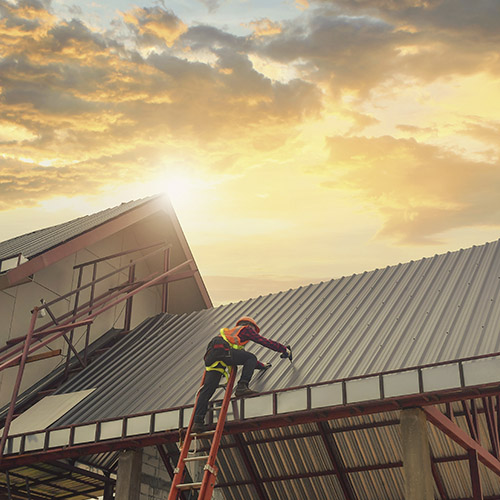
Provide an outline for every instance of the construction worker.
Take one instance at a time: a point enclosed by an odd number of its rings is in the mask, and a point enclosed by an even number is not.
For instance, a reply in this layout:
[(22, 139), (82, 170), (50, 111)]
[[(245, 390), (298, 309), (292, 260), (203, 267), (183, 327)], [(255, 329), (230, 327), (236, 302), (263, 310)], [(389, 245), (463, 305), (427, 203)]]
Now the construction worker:
[(241, 376), (235, 390), (235, 397), (242, 397), (257, 394), (257, 392), (249, 389), (248, 385), (255, 369), (266, 370), (271, 367), (271, 364), (264, 364), (258, 361), (255, 355), (243, 349), (250, 340), (270, 349), (281, 353), (281, 358), (291, 358), (290, 346), (285, 346), (279, 343), (261, 336), (260, 329), (254, 319), (247, 317), (242, 317), (236, 322), (236, 326), (231, 329), (223, 328), (218, 336), (214, 337), (208, 345), (204, 360), (207, 372), (205, 376), (204, 384), (200, 390), (194, 417), (193, 432), (200, 433), (207, 429), (204, 423), (209, 401), (217, 388), (223, 373), (227, 378), (230, 366), (243, 365)]

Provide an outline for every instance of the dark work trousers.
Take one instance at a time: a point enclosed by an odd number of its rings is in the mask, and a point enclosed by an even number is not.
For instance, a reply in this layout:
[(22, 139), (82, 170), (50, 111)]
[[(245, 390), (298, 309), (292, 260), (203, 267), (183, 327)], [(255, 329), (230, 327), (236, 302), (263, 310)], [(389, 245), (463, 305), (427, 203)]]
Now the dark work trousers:
[[(200, 391), (195, 412), (195, 422), (204, 422), (205, 416), (208, 408), (208, 404), (210, 399), (216, 390), (222, 376), (222, 372), (211, 370), (206, 372), (204, 384)], [(232, 349), (229, 358), (222, 360), (229, 365), (242, 365), (243, 367), (239, 382), (249, 383), (251, 379), (257, 363), (257, 359), (254, 354), (241, 350)]]

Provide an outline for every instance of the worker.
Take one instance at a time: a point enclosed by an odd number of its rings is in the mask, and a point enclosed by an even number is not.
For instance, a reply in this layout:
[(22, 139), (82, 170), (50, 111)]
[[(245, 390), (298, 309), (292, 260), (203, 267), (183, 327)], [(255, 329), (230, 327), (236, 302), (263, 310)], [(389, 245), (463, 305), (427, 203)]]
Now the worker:
[(248, 385), (255, 369), (267, 371), (272, 364), (264, 364), (258, 361), (255, 355), (244, 350), (246, 344), (250, 341), (255, 342), (277, 352), (281, 353), (281, 358), (291, 358), (290, 346), (286, 346), (264, 337), (259, 334), (260, 330), (255, 320), (249, 317), (241, 317), (236, 323), (235, 327), (231, 329), (223, 328), (218, 336), (213, 338), (208, 345), (204, 358), (206, 369), (205, 381), (199, 392), (192, 431), (197, 434), (207, 429), (204, 422), (210, 399), (217, 388), (223, 374), (228, 378), (229, 366), (243, 365), (241, 376), (235, 390), (235, 397), (242, 397), (257, 394), (257, 392), (250, 389)]

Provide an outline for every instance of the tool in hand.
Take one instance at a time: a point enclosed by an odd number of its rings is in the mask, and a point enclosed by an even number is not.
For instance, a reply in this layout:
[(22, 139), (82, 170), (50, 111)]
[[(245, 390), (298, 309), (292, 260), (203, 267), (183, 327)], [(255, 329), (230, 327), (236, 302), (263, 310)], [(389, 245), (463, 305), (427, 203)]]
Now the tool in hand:
[(280, 357), (281, 358), (285, 359), (288, 358), (292, 363), (293, 356), (292, 358), (292, 353), (291, 346), (289, 345), (286, 346), (287, 351), (286, 352), (281, 354)]

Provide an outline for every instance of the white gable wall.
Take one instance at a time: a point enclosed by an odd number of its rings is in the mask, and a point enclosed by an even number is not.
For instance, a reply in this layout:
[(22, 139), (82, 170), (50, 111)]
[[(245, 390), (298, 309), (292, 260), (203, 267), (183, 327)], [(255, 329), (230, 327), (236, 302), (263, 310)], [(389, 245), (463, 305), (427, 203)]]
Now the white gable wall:
[[(75, 265), (131, 249), (139, 248), (165, 240), (172, 243), (171, 258), (171, 267), (178, 265), (186, 259), (173, 229), (164, 213), (159, 213), (92, 245), (36, 273), (32, 281), (0, 291), (0, 311), (3, 327), (0, 331), (0, 346), (5, 345), (6, 340), (27, 335), (33, 306), (39, 305), (42, 297), (47, 303), (77, 287), (78, 269), (72, 269)], [(206, 307), (194, 279), (190, 279), (169, 284), (169, 301), (168, 310), (175, 313), (192, 311)], [(66, 342), (61, 338), (48, 345), (52, 349), (62, 349), (62, 355), (26, 364), (20, 393), (35, 383), (65, 361), (68, 350)], [(133, 297), (131, 329), (147, 318), (161, 312), (161, 287), (157, 286), (141, 291)], [(125, 300), (96, 318), (90, 330), (90, 343), (112, 327), (119, 328), (124, 327)], [(0, 407), (9, 402), (18, 370), (17, 366), (0, 372)], [(144, 260), (136, 266), (136, 278), (144, 278), (155, 271), (163, 272), (163, 257), (161, 253), (156, 258)], [(129, 263), (132, 258), (136, 259), (139, 254), (135, 253), (99, 263), (97, 277), (102, 276)], [(101, 282), (96, 286), (95, 297), (128, 280), (128, 269)], [(75, 295), (50, 307), (57, 317), (73, 309)], [(85, 327), (81, 327), (73, 333), (75, 346), (78, 351), (83, 350), (85, 343)], [(88, 283), (92, 278), (92, 266), (88, 266), (84, 272), (82, 284)], [(80, 293), (79, 305), (88, 301), (90, 296), (90, 288)], [(36, 328), (48, 321), (48, 317), (37, 319)], [(35, 354), (48, 352), (48, 347), (39, 349)]]

